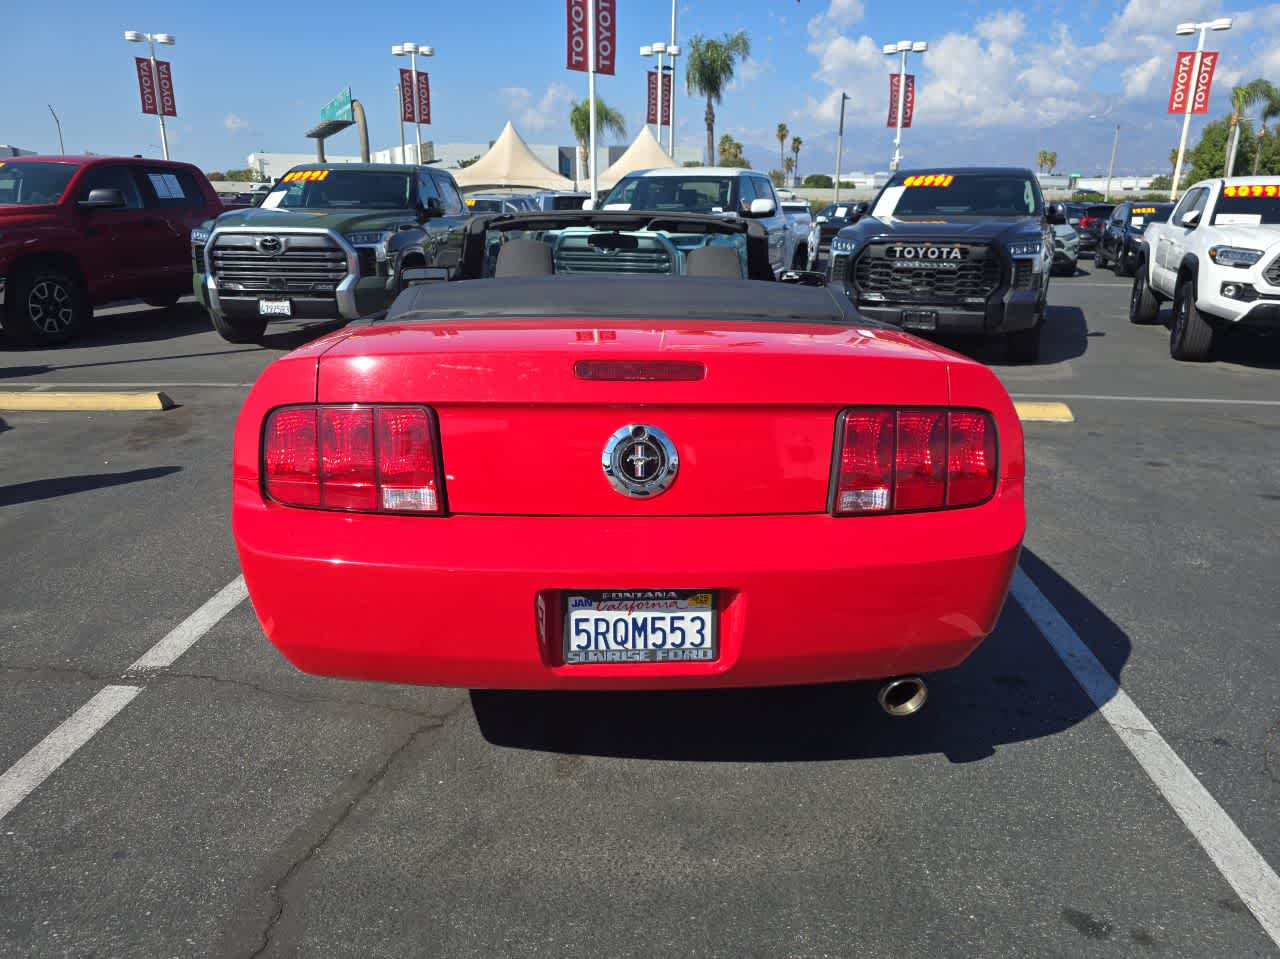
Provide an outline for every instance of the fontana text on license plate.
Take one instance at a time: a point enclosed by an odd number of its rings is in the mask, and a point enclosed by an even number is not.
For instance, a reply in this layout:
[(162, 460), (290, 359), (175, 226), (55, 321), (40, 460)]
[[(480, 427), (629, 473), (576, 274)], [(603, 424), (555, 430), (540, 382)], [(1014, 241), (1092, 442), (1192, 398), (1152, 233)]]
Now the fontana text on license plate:
[(718, 596), (715, 590), (583, 590), (564, 592), (564, 663), (573, 665), (607, 663), (692, 662), (714, 662), (718, 656)]

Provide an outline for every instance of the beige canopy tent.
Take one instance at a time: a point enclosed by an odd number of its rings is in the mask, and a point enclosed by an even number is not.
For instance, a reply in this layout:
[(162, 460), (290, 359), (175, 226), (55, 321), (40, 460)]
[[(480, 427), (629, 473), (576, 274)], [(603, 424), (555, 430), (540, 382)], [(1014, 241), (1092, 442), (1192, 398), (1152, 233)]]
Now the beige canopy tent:
[(646, 125), (641, 127), (641, 131), (627, 150), (605, 171), (597, 176), (600, 188), (609, 189), (627, 174), (637, 170), (655, 168), (670, 168), (676, 165), (668, 153), (663, 150)]
[(552, 170), (539, 160), (509, 120), (501, 134), (487, 153), (474, 163), (454, 174), (455, 180), (462, 189), (469, 190), (484, 187), (528, 187), (553, 190), (573, 190), (573, 182)]

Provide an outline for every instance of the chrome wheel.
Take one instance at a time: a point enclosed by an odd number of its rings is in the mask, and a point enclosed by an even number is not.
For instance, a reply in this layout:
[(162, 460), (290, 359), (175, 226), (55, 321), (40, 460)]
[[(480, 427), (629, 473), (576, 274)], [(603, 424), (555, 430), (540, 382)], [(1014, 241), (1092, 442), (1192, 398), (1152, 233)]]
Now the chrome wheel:
[(29, 319), (35, 328), (46, 334), (58, 334), (66, 332), (74, 322), (75, 308), (72, 292), (61, 282), (47, 279), (42, 279), (33, 285), (27, 297), (27, 310)]

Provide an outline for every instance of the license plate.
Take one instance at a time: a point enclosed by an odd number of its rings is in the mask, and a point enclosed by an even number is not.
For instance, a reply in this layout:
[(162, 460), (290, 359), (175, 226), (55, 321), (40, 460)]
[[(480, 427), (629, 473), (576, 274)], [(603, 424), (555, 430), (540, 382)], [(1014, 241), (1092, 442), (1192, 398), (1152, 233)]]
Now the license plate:
[(938, 315), (936, 311), (912, 311), (904, 310), (901, 314), (903, 329), (932, 331), (937, 329), (937, 323)]
[(291, 302), (287, 300), (258, 300), (260, 316), (280, 316), (289, 317), (292, 315), (291, 306)]
[(718, 638), (717, 593), (713, 590), (615, 590), (611, 591), (567, 591), (564, 595), (564, 663), (572, 665), (605, 663), (706, 662), (718, 659)]

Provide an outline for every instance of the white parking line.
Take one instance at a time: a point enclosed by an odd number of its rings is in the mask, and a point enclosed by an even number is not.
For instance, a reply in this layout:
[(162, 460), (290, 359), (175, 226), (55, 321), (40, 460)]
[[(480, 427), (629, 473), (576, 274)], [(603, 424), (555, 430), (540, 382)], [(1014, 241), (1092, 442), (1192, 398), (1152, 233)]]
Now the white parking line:
[(1262, 406), (1271, 407), (1280, 405), (1280, 400), (1262, 400), (1219, 398), (1144, 396), (1124, 395), (1044, 393), (1010, 393), (1013, 399), (1029, 399), (1079, 400), (1114, 401), (1179, 404)]
[[(0, 821), (108, 723), (143, 690), (144, 685), (107, 685), (0, 776)], [(242, 601), (248, 595), (243, 576), (238, 577), (213, 596), (131, 665), (122, 678), (142, 680), (169, 666)]]
[(1132, 700), (1020, 567), (1011, 586), (1013, 595), (1095, 705), (1260, 924), (1276, 945), (1280, 947), (1280, 878)]

